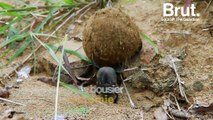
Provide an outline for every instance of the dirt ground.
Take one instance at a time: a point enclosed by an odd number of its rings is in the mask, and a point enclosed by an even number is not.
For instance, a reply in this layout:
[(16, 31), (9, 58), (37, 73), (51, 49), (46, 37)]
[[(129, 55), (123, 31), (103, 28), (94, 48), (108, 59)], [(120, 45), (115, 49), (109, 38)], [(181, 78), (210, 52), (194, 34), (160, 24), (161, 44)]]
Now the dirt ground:
[[(213, 25), (213, 14), (211, 18), (208, 12), (203, 12), (206, 7), (206, 4), (197, 3), (200, 4), (197, 9), (200, 13), (199, 21), (191, 22), (177, 21), (167, 22), (161, 21), (164, 1), (152, 0), (135, 0), (135, 2), (129, 3), (125, 3), (126, 0), (120, 0), (113, 6), (120, 9), (130, 16), (133, 21), (134, 21), (141, 31), (157, 42), (160, 47), (161, 51), (164, 55), (170, 55), (181, 58), (182, 62), (181, 67), (181, 77), (187, 89), (186, 93), (190, 102), (188, 105), (184, 101), (181, 107), (186, 109), (190, 107), (190, 105), (195, 104), (210, 105), (213, 101), (213, 35), (211, 35), (210, 31), (206, 31), (202, 30), (205, 25), (209, 24)], [(178, 93), (178, 87), (168, 88), (173, 90), (162, 90), (152, 90), (156, 87), (139, 87), (133, 83), (127, 82), (129, 91), (132, 97), (133, 101), (137, 104), (138, 108), (136, 109), (131, 108), (127, 96), (125, 92), (119, 95), (120, 98), (117, 104), (109, 104), (98, 102), (93, 102), (79, 95), (64, 87), (60, 87), (59, 92), (58, 110), (60, 115), (66, 116), (70, 120), (76, 119), (77, 120), (155, 120), (154, 112), (163, 105), (169, 93)], [(53, 119), (55, 101), (56, 87), (44, 83), (38, 80), (39, 77), (47, 76), (46, 73), (40, 73), (35, 75), (31, 74), (30, 78), (24, 80), (22, 84), (18, 85), (18, 88), (14, 88), (9, 90), (11, 94), (8, 99), (26, 105), (22, 106), (16, 105), (4, 102), (0, 102), (0, 111), (2, 112), (11, 108), (18, 112), (25, 112), (25, 114), (18, 114), (15, 116), (22, 116), (28, 119), (37, 120), (48, 120)], [(149, 54), (151, 46), (143, 39), (143, 52), (140, 58), (140, 62), (131, 66), (142, 64), (145, 66), (150, 66), (150, 64), (154, 64), (157, 56), (156, 54)], [(165, 78), (161, 81), (156, 82), (163, 82), (171, 74), (171, 79), (175, 77), (175, 73), (168, 72), (169, 68), (162, 68), (164, 67), (154, 70), (155, 75), (151, 74), (152, 70), (146, 73), (152, 78)], [(95, 12), (91, 10), (83, 21), (83, 23), (77, 25), (72, 33), (69, 34), (72, 36), (78, 36), (82, 37), (82, 31), (90, 15)], [(213, 120), (213, 115), (203, 115), (201, 116), (191, 117), (190, 120)], [(6, 79), (2, 79), (8, 86), (14, 84), (16, 81), (16, 75), (10, 80)], [(6, 72), (10, 67), (1, 69), (2, 73), (0, 75)], [(146, 63), (142, 61), (147, 61), (146, 57), (152, 59)], [(22, 57), (15, 61), (22, 61), (24, 57)], [(189, 30), (190, 34), (182, 33)], [(92, 96), (97, 97), (94, 93), (90, 92)], [(210, 7), (209, 11), (213, 11), (213, 7)]]

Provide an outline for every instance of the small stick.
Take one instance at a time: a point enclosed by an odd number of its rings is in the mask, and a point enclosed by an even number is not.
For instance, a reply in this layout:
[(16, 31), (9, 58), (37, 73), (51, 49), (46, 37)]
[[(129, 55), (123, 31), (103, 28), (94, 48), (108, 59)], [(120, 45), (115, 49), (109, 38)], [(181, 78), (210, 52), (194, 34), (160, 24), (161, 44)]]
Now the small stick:
[(92, 7), (87, 8), (83, 13), (82, 13), (78, 19), (82, 19), (83, 17)]
[[(161, 106), (163, 110), (167, 115), (170, 119), (175, 120), (173, 116), (169, 114), (168, 110), (164, 107), (162, 106)], [(167, 105), (167, 107), (168, 107), (168, 106)]]
[(4, 76), (10, 79), (11, 81), (12, 79), (8, 74), (4, 74)]
[(174, 62), (175, 62), (173, 58), (170, 56), (169, 57), (170, 61), (172, 65), (172, 67), (175, 73), (177, 78), (176, 77), (177, 81), (174, 82), (178, 82), (180, 92), (181, 96), (185, 98), (185, 99), (189, 104), (189, 101), (185, 93), (183, 86), (182, 87), (183, 82), (181, 80), (180, 76), (177, 71), (177, 68)]
[(175, 100), (176, 104), (177, 107), (180, 112), (181, 110), (181, 109), (178, 102), (176, 97), (174, 95), (170, 94)]
[(206, 9), (205, 10), (206, 13), (212, 3), (213, 1), (213, 0), (211, 0), (208, 5)]
[(170, 34), (179, 34), (186, 35), (190, 35), (192, 33), (189, 31), (171, 31), (169, 32), (165, 32), (163, 33)]
[(76, 67), (71, 67), (72, 70), (77, 69), (85, 68), (93, 65), (90, 64), (88, 65), (87, 65)]
[(213, 29), (213, 26), (210, 27), (202, 29), (202, 31), (206, 31), (211, 30)]
[(121, 72), (125, 72), (137, 70), (140, 68), (138, 67), (134, 67), (132, 68), (125, 69)]
[(128, 81), (132, 79), (133, 78), (130, 77), (126, 78), (124, 81), (123, 79), (124, 82)]
[(86, 78), (77, 76), (75, 77), (79, 80), (86, 81), (88, 81), (92, 78)]
[(123, 78), (121, 74), (120, 76), (122, 80), (123, 85), (128, 97), (130, 104), (132, 108), (137, 108), (137, 107), (133, 101), (132, 100), (127, 88), (125, 82), (124, 83)]
[(24, 104), (16, 102), (3, 98), (0, 97), (0, 100), (3, 101), (7, 102), (18, 105), (23, 106), (27, 106)]

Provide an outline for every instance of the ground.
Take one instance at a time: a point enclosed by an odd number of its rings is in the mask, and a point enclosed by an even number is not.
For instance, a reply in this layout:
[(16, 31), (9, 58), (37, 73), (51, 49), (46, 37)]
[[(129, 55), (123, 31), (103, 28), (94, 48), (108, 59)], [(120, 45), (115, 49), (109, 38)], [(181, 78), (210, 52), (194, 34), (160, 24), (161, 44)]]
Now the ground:
[[(197, 2), (198, 6), (197, 11), (201, 12), (200, 20), (195, 22), (189, 21), (190, 22), (178, 21), (166, 22), (161, 20), (162, 16), (163, 6), (164, 1), (150, 0), (136, 0), (133, 2), (124, 2), (128, 0), (121, 0), (113, 6), (120, 9), (130, 16), (133, 21), (134, 21), (141, 31), (154, 40), (160, 47), (163, 56), (170, 55), (180, 58), (182, 61), (180, 75), (187, 89), (186, 93), (190, 102), (189, 104), (181, 104), (183, 108), (187, 109), (191, 104), (201, 104), (210, 105), (213, 101), (213, 54), (213, 37), (207, 29), (207, 31), (203, 30), (203, 27), (208, 24), (213, 24), (212, 18), (209, 12), (203, 12), (207, 5), (201, 2)], [(79, 119), (86, 120), (112, 120), (110, 119), (119, 120), (151, 120), (155, 119), (154, 114), (157, 108), (162, 106), (169, 93), (173, 93), (177, 94), (179, 92), (176, 87), (172, 90), (161, 92), (153, 90), (153, 87), (149, 88), (145, 87), (139, 88), (127, 82), (130, 93), (138, 108), (136, 109), (131, 108), (127, 97), (126, 93), (120, 94), (120, 98), (117, 104), (109, 104), (91, 101), (79, 95), (64, 87), (60, 87), (59, 92), (58, 110), (60, 115), (67, 116), (70, 120), (74, 119), (79, 120)], [(56, 87), (42, 82), (37, 79), (48, 74), (42, 72), (33, 76), (33, 72), (30, 77), (23, 81), (17, 88), (9, 89), (10, 95), (8, 99), (26, 105), (22, 106), (16, 105), (5, 102), (0, 102), (0, 111), (2, 112), (12, 107), (16, 112), (26, 112), (25, 114), (21, 114), (16, 116), (22, 116), (29, 119), (43, 120), (53, 119), (55, 107), (55, 101)], [(148, 52), (152, 52), (150, 45), (143, 38), (143, 51), (140, 57), (141, 62), (144, 66), (148, 66), (154, 62), (156, 56)], [(168, 68), (159, 68), (159, 70), (154, 71), (155, 75), (150, 75), (152, 71), (146, 72), (153, 78), (168, 78), (170, 72)], [(83, 28), (85, 25), (88, 17), (82, 19), (83, 23), (77, 24), (74, 30), (70, 35), (81, 37)], [(16, 81), (16, 75), (11, 80), (5, 79), (2, 80), (8, 85), (13, 85)], [(199, 118), (194, 117), (190, 119), (197, 120), (202, 118), (205, 119), (213, 119), (212, 115), (206, 115)], [(92, 9), (86, 16), (91, 16), (94, 12)], [(7, 72), (5, 68), (2, 68), (2, 74)], [(22, 61), (24, 57), (20, 57), (16, 61)], [(209, 11), (213, 11), (213, 7), (209, 7)], [(97, 97), (94, 93), (90, 92), (92, 96)], [(190, 32), (189, 35), (183, 32)], [(10, 1), (2, 1), (6, 3)], [(8, 69), (13, 67), (8, 67)]]

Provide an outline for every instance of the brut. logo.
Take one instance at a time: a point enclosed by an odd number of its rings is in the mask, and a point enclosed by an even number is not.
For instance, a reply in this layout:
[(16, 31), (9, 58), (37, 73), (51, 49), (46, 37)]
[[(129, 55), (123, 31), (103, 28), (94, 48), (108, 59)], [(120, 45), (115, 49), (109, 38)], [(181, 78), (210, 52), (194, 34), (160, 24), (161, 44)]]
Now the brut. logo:
[(193, 17), (197, 17), (201, 15), (198, 13), (196, 15), (195, 10), (196, 8), (194, 4), (191, 4), (191, 7), (185, 7), (187, 8), (181, 7), (174, 7), (174, 5), (170, 3), (164, 3), (163, 6), (163, 16), (165, 17), (178, 16), (179, 14), (183, 17), (191, 17), (189, 16)]

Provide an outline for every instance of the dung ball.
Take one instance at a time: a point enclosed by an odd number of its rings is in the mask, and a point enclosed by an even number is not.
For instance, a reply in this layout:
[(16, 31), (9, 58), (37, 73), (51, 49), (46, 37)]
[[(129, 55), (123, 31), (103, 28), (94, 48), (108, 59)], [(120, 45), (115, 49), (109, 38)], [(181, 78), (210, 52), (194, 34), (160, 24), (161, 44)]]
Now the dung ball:
[(129, 59), (133, 56), (138, 52), (139, 52), (142, 47), (142, 42), (140, 36), (139, 30), (135, 23), (132, 21), (130, 17), (119, 9), (113, 8), (106, 8), (96, 12), (95, 14), (91, 16), (83, 32), (83, 47), (86, 54), (88, 58), (89, 58), (99, 66), (114, 66), (117, 64), (124, 62), (124, 61)]

